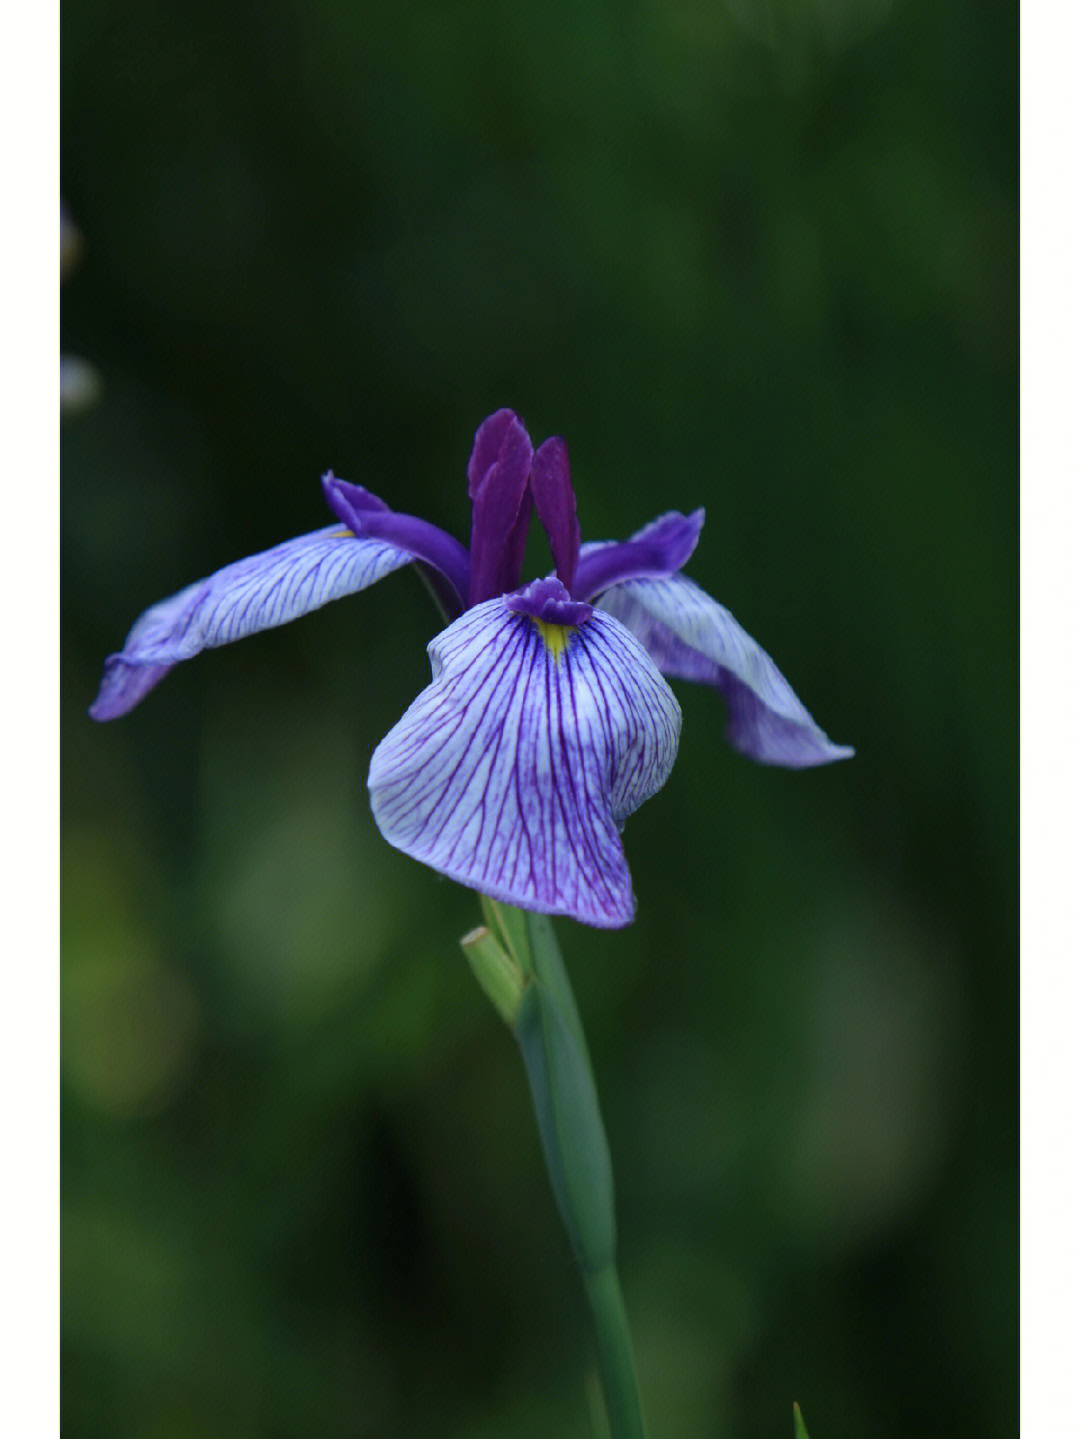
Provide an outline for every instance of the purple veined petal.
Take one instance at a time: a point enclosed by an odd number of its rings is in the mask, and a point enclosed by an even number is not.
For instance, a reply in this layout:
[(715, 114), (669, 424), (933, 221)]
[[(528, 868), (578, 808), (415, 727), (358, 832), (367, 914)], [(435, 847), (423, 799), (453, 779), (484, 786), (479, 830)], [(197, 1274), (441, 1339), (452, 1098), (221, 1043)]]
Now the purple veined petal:
[(633, 919), (634, 898), (619, 835), (624, 819), (664, 784), (677, 754), (681, 715), (676, 699), (641, 646), (617, 621), (600, 612), (555, 638), (539, 622), (495, 599), (470, 609), (428, 645), (434, 679), (374, 752), (368, 780), (375, 822), (389, 843), (445, 874), (500, 901), (531, 910), (566, 915), (599, 927), (619, 927)]
[(651, 577), (662, 578), (676, 573), (687, 561), (695, 548), (705, 517), (704, 509), (700, 508), (687, 517), (675, 511), (665, 514), (623, 542), (592, 542), (582, 548), (572, 591), (575, 597), (588, 600), (614, 585), (631, 579)]
[(581, 542), (580, 528), (576, 511), (576, 498), (572, 487), (567, 449), (562, 437), (552, 437), (542, 443), (533, 457), (530, 486), (539, 519), (549, 539), (558, 578), (568, 591), (573, 589)]
[[(528, 433), (513, 411), (500, 411), (481, 426), (469, 464), (469, 488), (473, 503), (469, 561), (469, 607), (517, 588), (533, 505), (528, 487), (533, 451)], [(480, 472), (480, 466), (490, 455), (498, 438), (498, 450), (485, 471)]]
[(336, 524), (234, 563), (147, 610), (135, 623), (121, 652), (108, 657), (99, 693), (89, 712), (94, 719), (107, 720), (128, 713), (175, 664), (202, 651), (288, 622), (335, 599), (361, 590), (413, 560), (411, 554), (379, 542), (358, 538)]
[(663, 674), (710, 684), (720, 690), (729, 705), (728, 740), (735, 749), (761, 762), (801, 769), (853, 756), (853, 748), (833, 744), (814, 721), (766, 652), (741, 627), (729, 613), (685, 576), (677, 575), (664, 579), (632, 580), (607, 591), (596, 603), (615, 617), (643, 644)]
[(435, 570), (448, 584), (436, 584), (440, 602), (454, 617), (466, 607), (469, 587), (469, 554), (459, 541), (438, 527), (420, 518), (391, 511), (383, 501), (361, 487), (339, 479), (331, 471), (322, 477), (324, 496), (330, 509), (357, 537), (378, 541), (407, 552), (414, 560)]

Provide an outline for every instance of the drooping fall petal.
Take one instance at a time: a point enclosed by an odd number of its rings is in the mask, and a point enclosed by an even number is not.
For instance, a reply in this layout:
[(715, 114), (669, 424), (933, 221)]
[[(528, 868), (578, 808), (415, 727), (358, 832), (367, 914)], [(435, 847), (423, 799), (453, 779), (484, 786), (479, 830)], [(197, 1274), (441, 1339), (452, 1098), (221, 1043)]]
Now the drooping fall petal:
[(501, 598), (473, 607), (428, 645), (434, 678), (374, 753), (368, 781), (375, 821), (389, 843), (464, 884), (522, 908), (570, 916), (602, 928), (628, 924), (635, 912), (630, 877), (618, 834), (626, 817), (663, 785), (675, 760), (682, 714), (672, 693), (641, 646), (611, 617), (595, 611), (580, 625), (556, 625), (510, 609)]
[(180, 661), (190, 658), (204, 649), (240, 639), (257, 631), (281, 625), (341, 597), (360, 591), (413, 560), (410, 554), (379, 541), (360, 539), (337, 524), (298, 538), (232, 564), (148, 609), (134, 624), (122, 651), (107, 658), (101, 687), (89, 715), (105, 721), (126, 714)]
[(850, 757), (855, 751), (832, 743), (808, 713), (769, 655), (742, 628), (728, 612), (685, 576), (676, 574), (664, 579), (636, 579), (617, 584), (595, 602), (618, 620), (642, 643), (663, 674), (710, 684), (722, 692), (729, 706), (728, 740), (734, 748), (758, 761), (795, 768), (812, 766)]

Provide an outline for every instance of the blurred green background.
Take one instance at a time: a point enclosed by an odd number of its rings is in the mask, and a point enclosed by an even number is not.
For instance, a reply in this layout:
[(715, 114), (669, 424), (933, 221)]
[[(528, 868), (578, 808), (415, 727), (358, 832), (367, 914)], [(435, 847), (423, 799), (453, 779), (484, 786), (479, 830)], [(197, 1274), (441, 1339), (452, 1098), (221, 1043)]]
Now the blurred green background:
[(518, 1053), (468, 973), (456, 940), (478, 921), (476, 898), (390, 849), (375, 831), (363, 786), (370, 752), (426, 681), (435, 614), (414, 574), (179, 669), (132, 716), (104, 727), (86, 719), (104, 659), (143, 608), (222, 564), (328, 522), (317, 480), (327, 468), (466, 538), (465, 466), (475, 426), (499, 405), (517, 408), (535, 439), (567, 437), (585, 538), (620, 538), (667, 508), (708, 510), (690, 573), (763, 643), (831, 738), (857, 746), (854, 762), (800, 774), (758, 768), (727, 750), (718, 696), (684, 684), (681, 756), (667, 787), (626, 826), (639, 918), (619, 934), (558, 925), (590, 1041), (615, 1164), (622, 1270), (652, 1437), (788, 1435), (797, 1398), (812, 1436), (1011, 1435), (1016, 1419), (1017, 451), (1016, 9), (882, 0), (745, 0), (524, 6), (271, 0), (257, 7), (74, 0), (63, 8), (63, 192), (86, 246), (64, 295), (63, 346), (98, 367), (103, 398), (64, 428), (63, 559), (65, 1429), (85, 1438), (587, 1435), (591, 1336), (578, 1278), (549, 1196)]

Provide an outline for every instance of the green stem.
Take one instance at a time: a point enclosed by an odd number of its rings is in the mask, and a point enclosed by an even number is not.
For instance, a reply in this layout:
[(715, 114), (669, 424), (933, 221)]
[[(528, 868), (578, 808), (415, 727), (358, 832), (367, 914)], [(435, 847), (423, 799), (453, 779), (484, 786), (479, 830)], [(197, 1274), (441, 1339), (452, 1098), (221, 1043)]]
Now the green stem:
[(593, 1315), (598, 1341), (600, 1373), (606, 1400), (612, 1439), (643, 1439), (645, 1434), (628, 1323), (616, 1269), (612, 1262), (606, 1269), (584, 1275), (585, 1289)]
[[(581, 1272), (594, 1319), (599, 1353), (599, 1367), (612, 1439), (643, 1439), (644, 1429), (629, 1329), (615, 1266), (615, 1216), (610, 1158), (582, 1025), (549, 918), (522, 912), (483, 898), (486, 927), (462, 941), (480, 980), (510, 1025), (523, 1056), (553, 1194)], [(494, 953), (501, 945), (506, 951), (500, 960)]]

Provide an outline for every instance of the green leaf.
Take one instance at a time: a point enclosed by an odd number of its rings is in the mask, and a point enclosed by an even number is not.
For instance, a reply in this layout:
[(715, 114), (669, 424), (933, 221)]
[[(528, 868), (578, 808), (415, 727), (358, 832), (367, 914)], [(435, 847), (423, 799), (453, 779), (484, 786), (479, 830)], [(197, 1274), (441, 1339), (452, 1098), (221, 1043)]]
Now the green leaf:
[(795, 1402), (794, 1407), (794, 1429), (795, 1439), (809, 1439), (808, 1434), (803, 1421), (799, 1405)]

